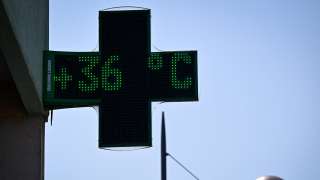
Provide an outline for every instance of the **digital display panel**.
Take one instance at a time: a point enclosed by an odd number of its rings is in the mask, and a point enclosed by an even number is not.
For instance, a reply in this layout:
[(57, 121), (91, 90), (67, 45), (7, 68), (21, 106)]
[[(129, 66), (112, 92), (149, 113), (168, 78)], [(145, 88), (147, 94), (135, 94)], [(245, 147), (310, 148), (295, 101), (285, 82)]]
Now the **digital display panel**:
[(151, 90), (150, 91), (151, 96), (150, 96), (153, 101), (165, 101), (169, 102), (178, 101), (198, 101), (197, 60), (197, 51), (181, 51), (179, 52), (155, 52), (150, 55), (148, 62), (148, 67), (150, 71), (149, 76), (151, 80), (150, 83)]
[[(106, 79), (108, 74), (115, 74), (114, 78), (121, 78), (121, 80), (116, 80), (109, 86), (107, 90), (118, 93), (119, 84), (123, 85), (124, 81), (122, 80), (124, 70), (119, 66), (115, 64), (121, 62), (118, 56), (113, 55), (113, 59), (109, 61), (112, 64), (102, 65), (99, 52), (68, 52), (46, 51), (44, 58), (44, 104), (48, 107), (59, 107), (63, 108), (85, 106), (98, 105), (102, 96), (102, 84), (106, 85), (110, 83)], [(149, 97), (151, 101), (165, 101), (169, 102), (182, 101), (198, 101), (198, 95), (197, 60), (197, 51), (170, 51), (168, 52), (152, 52), (148, 60), (144, 66), (147, 70), (149, 81)], [(105, 89), (103, 93), (109, 93)], [(102, 71), (107, 73), (103, 75)], [(98, 64), (96, 61), (98, 58)]]

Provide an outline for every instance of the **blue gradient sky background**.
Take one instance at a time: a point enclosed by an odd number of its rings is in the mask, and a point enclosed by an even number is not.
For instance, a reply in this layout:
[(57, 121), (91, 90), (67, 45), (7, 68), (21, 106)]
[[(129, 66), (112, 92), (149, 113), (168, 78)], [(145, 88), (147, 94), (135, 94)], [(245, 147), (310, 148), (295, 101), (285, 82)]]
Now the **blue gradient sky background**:
[[(53, 126), (46, 125), (45, 175), (47, 180), (94, 180), (116, 179), (120, 180), (131, 179), (160, 180), (160, 121), (161, 111), (166, 111), (168, 151), (181, 161), (203, 180), (224, 179), (254, 180), (257, 176), (269, 174), (278, 175), (288, 180), (317, 179), (320, 175), (320, 70), (320, 0), (202, 0), (195, 1), (187, 0), (134, 0), (128, 1), (76, 0), (51, 0), (50, 5), (50, 50), (89, 51), (95, 48), (98, 42), (98, 11), (105, 8), (124, 5), (131, 5), (152, 8), (152, 44), (163, 50), (198, 50), (199, 92), (200, 101), (191, 103), (153, 103), (153, 147), (148, 149), (128, 152), (113, 152), (98, 149), (98, 116), (93, 108), (80, 108), (55, 111)], [(168, 163), (168, 180), (178, 179), (189, 180), (194, 179), (169, 158)]]

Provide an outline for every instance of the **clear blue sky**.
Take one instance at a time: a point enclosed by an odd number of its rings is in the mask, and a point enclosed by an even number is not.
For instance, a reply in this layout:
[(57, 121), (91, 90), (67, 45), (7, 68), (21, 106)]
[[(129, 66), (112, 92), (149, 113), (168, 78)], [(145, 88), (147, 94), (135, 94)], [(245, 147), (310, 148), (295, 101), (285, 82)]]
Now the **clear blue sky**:
[[(278, 175), (288, 180), (317, 179), (320, 175), (320, 28), (320, 2), (316, 0), (202, 0), (195, 1), (187, 0), (133, 0), (129, 1), (75, 0), (50, 0), (50, 50), (90, 51), (96, 47), (98, 42), (98, 11), (109, 7), (125, 5), (142, 6), (152, 9), (152, 44), (163, 50), (198, 50), (199, 72), (199, 102), (185, 103), (167, 103), (163, 104), (153, 103), (153, 148), (129, 152), (113, 152), (98, 149), (98, 116), (93, 108), (80, 108), (55, 111), (53, 126), (46, 125), (45, 175), (47, 180), (99, 180), (114, 179), (125, 180), (129, 179), (160, 180), (160, 122), (161, 110), (167, 113), (167, 123), (168, 151), (181, 161), (203, 180), (254, 180), (257, 176), (271, 174)], [(193, 180), (189, 175), (169, 158), (168, 163), (168, 180)]]

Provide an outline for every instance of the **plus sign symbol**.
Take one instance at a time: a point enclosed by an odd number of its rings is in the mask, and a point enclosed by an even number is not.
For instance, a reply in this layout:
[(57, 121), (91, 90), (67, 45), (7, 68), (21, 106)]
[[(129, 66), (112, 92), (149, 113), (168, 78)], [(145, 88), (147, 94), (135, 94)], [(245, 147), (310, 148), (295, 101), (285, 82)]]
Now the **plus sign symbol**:
[(44, 55), (43, 96), (43, 102), (48, 109), (55, 109), (90, 106), (99, 106), (99, 148), (143, 146), (152, 146), (151, 134), (151, 101), (158, 101), (172, 102), (179, 101), (198, 101), (197, 60), (197, 51), (183, 51), (151, 52), (150, 43), (151, 45), (150, 10), (111, 11), (99, 11), (99, 52), (77, 52), (45, 51)]

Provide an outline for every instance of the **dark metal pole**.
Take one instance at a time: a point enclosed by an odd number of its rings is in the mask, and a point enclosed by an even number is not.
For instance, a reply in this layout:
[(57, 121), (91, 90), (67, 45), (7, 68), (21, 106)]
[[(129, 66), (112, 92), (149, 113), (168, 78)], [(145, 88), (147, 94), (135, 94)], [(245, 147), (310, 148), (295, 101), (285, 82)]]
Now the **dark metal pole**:
[(166, 149), (166, 139), (165, 122), (165, 115), (163, 111), (162, 113), (162, 119), (161, 136), (161, 180), (166, 180), (167, 178), (167, 173), (166, 169), (167, 164), (166, 159), (167, 154)]

